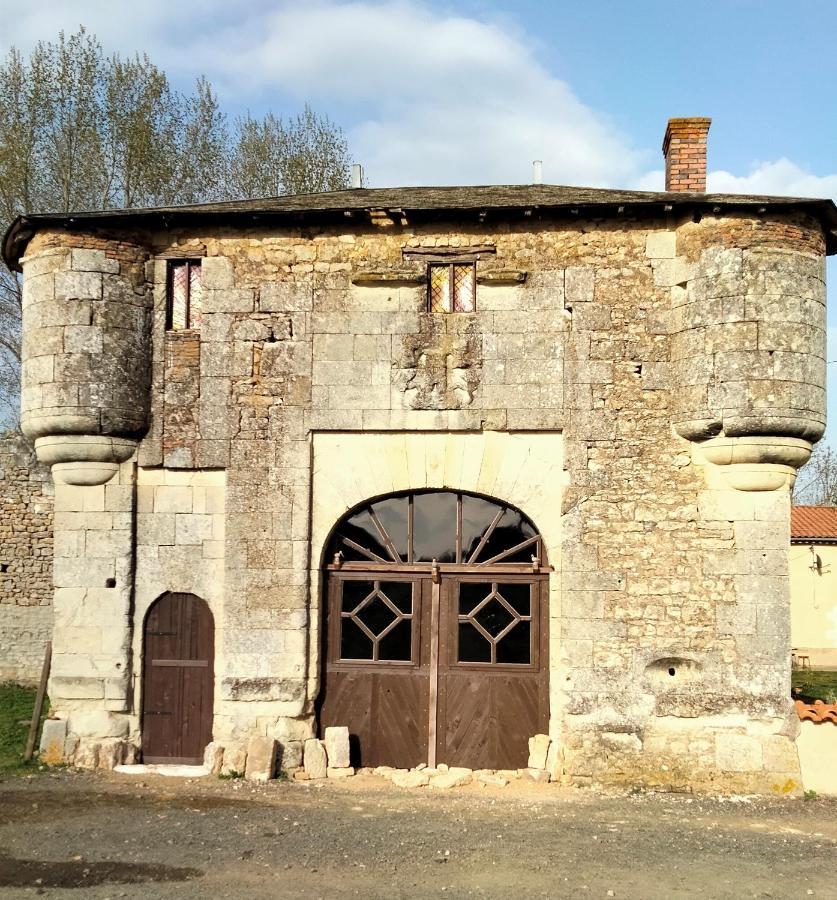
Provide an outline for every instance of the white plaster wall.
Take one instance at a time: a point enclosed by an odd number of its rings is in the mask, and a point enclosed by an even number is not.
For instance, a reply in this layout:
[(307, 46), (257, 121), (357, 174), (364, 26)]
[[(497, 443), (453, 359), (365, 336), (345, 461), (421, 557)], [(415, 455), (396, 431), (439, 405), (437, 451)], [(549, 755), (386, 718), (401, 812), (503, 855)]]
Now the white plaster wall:
[(454, 432), (341, 432), (315, 433), (313, 439), (312, 520), (311, 533), (311, 605), (309, 698), (316, 697), (319, 687), (320, 620), (322, 605), (321, 567), (328, 537), (335, 524), (347, 511), (368, 500), (396, 492), (425, 489), (451, 489), (482, 494), (516, 506), (530, 518), (543, 537), (548, 561), (555, 571), (550, 577), (549, 610), (550, 703), (552, 730), (557, 731), (558, 683), (557, 671), (560, 664), (560, 603), (561, 499), (565, 476), (563, 465), (563, 440), (561, 432), (485, 432), (476, 433)]
[(797, 739), (797, 746), (799, 753), (804, 788), (828, 796), (837, 796), (837, 726), (830, 722), (817, 723), (807, 720), (801, 722), (800, 734)]

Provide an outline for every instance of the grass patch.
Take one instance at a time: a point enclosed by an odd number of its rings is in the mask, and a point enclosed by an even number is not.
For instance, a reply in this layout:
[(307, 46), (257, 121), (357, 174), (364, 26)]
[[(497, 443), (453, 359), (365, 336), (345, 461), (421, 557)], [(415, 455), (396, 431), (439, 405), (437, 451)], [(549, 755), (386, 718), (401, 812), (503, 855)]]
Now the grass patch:
[[(37, 760), (28, 764), (22, 762), (37, 689), (22, 686), (14, 683), (1, 683), (0, 688), (0, 775), (22, 769), (27, 769), (36, 764)], [(48, 702), (44, 703), (43, 717), (48, 712)]]
[(837, 671), (800, 669), (794, 669), (792, 673), (792, 696), (807, 703), (812, 703), (816, 700), (821, 700), (826, 703), (837, 703)]

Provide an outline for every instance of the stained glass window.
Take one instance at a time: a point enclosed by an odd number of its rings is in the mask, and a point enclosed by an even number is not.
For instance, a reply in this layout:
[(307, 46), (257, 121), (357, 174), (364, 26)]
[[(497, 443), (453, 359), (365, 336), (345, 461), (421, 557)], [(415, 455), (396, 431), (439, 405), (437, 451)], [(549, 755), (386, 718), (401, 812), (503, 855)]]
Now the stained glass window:
[(167, 329), (174, 330), (195, 329), (200, 327), (202, 312), (202, 299), (201, 266), (200, 261), (190, 260), (177, 260), (169, 263), (168, 276), (167, 321)]
[(475, 308), (475, 263), (446, 263), (444, 264), (431, 264), (429, 268), (429, 311), (434, 312), (473, 312)]

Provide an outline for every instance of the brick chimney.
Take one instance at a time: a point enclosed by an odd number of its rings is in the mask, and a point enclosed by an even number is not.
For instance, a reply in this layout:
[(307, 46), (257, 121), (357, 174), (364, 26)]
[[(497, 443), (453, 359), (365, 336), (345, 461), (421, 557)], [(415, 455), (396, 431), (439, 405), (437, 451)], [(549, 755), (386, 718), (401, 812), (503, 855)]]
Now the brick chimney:
[(707, 136), (711, 123), (711, 118), (671, 118), (668, 122), (662, 148), (665, 161), (665, 190), (675, 192), (705, 192), (706, 187)]

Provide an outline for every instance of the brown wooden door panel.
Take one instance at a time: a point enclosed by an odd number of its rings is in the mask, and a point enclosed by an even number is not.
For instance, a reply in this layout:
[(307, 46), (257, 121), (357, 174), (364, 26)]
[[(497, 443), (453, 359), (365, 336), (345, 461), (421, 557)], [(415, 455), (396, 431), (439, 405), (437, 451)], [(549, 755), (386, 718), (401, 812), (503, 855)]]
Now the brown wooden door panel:
[[(547, 576), (510, 570), (445, 574), (435, 586), (429, 578), (394, 572), (354, 572), (329, 572), (326, 662), (320, 714), (321, 730), (331, 725), (348, 726), (352, 739), (354, 765), (389, 765), (408, 768), (433, 759), (437, 762), (479, 768), (521, 768), (528, 762), (528, 738), (548, 729)], [(398, 580), (418, 585), (413, 594), (413, 658), (390, 663), (370, 649), (368, 658), (341, 658), (341, 630), (350, 618), (353, 624), (377, 589), (374, 584)], [(471, 652), (479, 652), (474, 635), (485, 637), (488, 659), (460, 658), (459, 641), (462, 634), (471, 637)], [(352, 652), (363, 653), (363, 641), (351, 645)], [(434, 590), (439, 596), (437, 613), (432, 615)], [(430, 734), (435, 734), (433, 749), (427, 746)], [(466, 586), (460, 606), (460, 586)], [(346, 603), (342, 592), (349, 585)], [(503, 646), (510, 634), (515, 639)], [(383, 626), (370, 624), (371, 631)]]
[(448, 672), (442, 676), (440, 694), (443, 699), (439, 711), (439, 731), (438, 760), (447, 764), (475, 768), (523, 768), (528, 760), (528, 738), (546, 729), (548, 722), (541, 704), (539, 678), (536, 674), (526, 677), (470, 671)]
[(326, 699), (321, 709), (320, 721), (323, 729), (331, 725), (347, 726), (352, 737), (352, 764), (360, 766), (392, 765), (398, 767), (413, 767), (427, 760), (427, 674), (356, 671), (333, 671), (328, 673), (325, 688)]
[(214, 676), (214, 626), (211, 613), (206, 603), (195, 595), (171, 593), (159, 598), (149, 612), (145, 620), (142, 707), (143, 757), (145, 761), (196, 763), (202, 762), (204, 748), (212, 739)]

